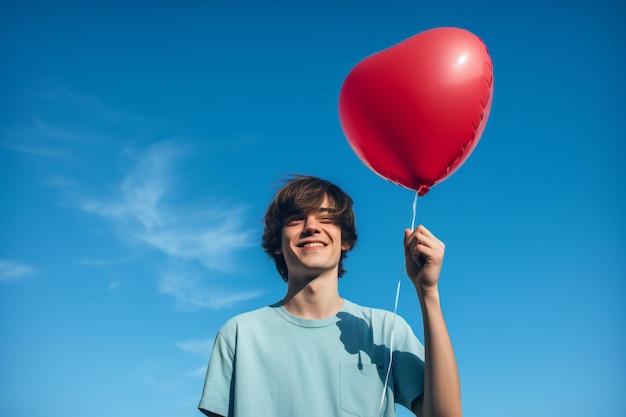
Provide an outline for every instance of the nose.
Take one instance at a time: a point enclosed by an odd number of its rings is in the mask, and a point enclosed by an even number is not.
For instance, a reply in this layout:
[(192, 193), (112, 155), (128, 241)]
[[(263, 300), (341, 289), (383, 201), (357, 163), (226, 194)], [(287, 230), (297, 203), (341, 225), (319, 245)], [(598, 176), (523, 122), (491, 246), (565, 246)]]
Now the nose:
[(302, 232), (303, 235), (307, 235), (319, 232), (320, 231), (318, 219), (313, 215), (311, 215), (306, 218), (304, 222), (304, 226)]

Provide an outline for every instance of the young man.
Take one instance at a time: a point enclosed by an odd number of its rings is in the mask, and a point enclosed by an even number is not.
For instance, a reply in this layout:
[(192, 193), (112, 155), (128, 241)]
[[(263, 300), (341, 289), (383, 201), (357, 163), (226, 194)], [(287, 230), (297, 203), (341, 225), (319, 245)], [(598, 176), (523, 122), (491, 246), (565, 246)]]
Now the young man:
[[(207, 416), (276, 417), (395, 416), (394, 402), (408, 407), (419, 417), (461, 416), (460, 386), (456, 362), (439, 301), (438, 282), (444, 255), (444, 244), (423, 226), (404, 233), (404, 249), (407, 273), (415, 287), (421, 308), (424, 325), (424, 346), (419, 342), (405, 321), (389, 312), (360, 306), (342, 298), (338, 290), (338, 278), (344, 274), (343, 259), (356, 243), (357, 237), (351, 198), (335, 185), (316, 177), (296, 176), (279, 191), (267, 210), (262, 246), (275, 263), (279, 273), (287, 283), (287, 293), (279, 303), (234, 317), (224, 325), (216, 337), (199, 406)], [(393, 357), (389, 359), (393, 333)]]

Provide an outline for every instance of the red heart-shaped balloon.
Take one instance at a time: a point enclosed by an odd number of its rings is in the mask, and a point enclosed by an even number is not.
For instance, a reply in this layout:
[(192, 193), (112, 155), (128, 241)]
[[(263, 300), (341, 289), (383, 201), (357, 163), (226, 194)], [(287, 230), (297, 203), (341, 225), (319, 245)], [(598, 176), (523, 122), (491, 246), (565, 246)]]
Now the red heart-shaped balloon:
[(434, 185), (449, 177), (469, 156), (477, 144), (485, 127), (491, 107), (494, 85), (491, 59), (483, 42), (469, 31), (457, 28), (436, 28), (418, 34), (389, 48), (366, 58), (355, 66), (346, 77), (339, 96), (339, 114), (342, 127), (348, 141), (359, 158), (372, 170), (387, 180), (424, 194)]

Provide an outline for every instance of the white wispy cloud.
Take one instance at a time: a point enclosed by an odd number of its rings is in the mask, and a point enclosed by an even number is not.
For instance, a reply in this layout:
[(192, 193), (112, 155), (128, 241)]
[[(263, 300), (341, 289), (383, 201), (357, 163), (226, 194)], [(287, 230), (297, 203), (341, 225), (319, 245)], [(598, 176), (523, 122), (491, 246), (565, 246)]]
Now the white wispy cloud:
[(204, 364), (195, 368), (185, 372), (185, 376), (193, 378), (204, 378), (207, 370), (207, 365), (213, 346), (215, 339), (211, 337), (210, 339), (201, 340), (195, 339), (177, 343), (175, 345), (185, 352), (201, 357), (204, 361)]
[(108, 123), (116, 125), (131, 123), (136, 123), (163, 124), (162, 120), (149, 119), (143, 116), (126, 112), (122, 112), (107, 105), (97, 96), (83, 92), (78, 92), (62, 85), (58, 85), (53, 87), (48, 86), (45, 90), (30, 93), (31, 97), (61, 106), (66, 110), (78, 115), (82, 115), (93, 116)]
[(7, 260), (0, 260), (0, 281), (15, 280), (20, 279), (26, 276), (31, 275), (36, 273), (36, 269), (28, 265), (21, 263), (13, 261)]
[(109, 284), (108, 289), (111, 291), (113, 291), (120, 287), (122, 284), (122, 282), (120, 281), (114, 281)]
[(207, 370), (207, 365), (203, 365), (205, 366), (200, 366), (192, 370), (187, 371), (184, 375), (188, 377), (195, 378), (203, 378), (206, 376)]
[(123, 180), (116, 195), (109, 199), (90, 199), (82, 205), (82, 209), (118, 222), (122, 222), (125, 227), (129, 227), (136, 223), (146, 231), (153, 231), (157, 227), (162, 226), (170, 217), (169, 211), (164, 205), (165, 194), (171, 187), (170, 169), (174, 159), (178, 157), (181, 151), (172, 141), (155, 145), (138, 161), (137, 165)]
[(107, 258), (86, 258), (78, 259), (76, 262), (83, 265), (95, 267), (107, 267), (125, 265), (130, 263), (137, 258), (134, 256), (125, 256), (127, 257)]
[[(47, 86), (40, 90), (22, 92), (22, 98), (27, 105), (37, 110), (29, 120), (22, 120), (0, 125), (0, 147), (28, 155), (49, 159), (70, 159), (78, 155), (84, 146), (97, 144), (107, 146), (119, 139), (119, 134), (106, 133), (115, 130), (145, 131), (147, 126), (153, 129), (164, 126), (168, 123), (162, 120), (151, 119), (124, 111), (120, 111), (105, 105), (99, 97), (80, 92), (73, 91), (65, 86)], [(63, 114), (62, 120), (58, 116), (59, 112)]]
[[(234, 257), (239, 250), (256, 245), (256, 232), (244, 226), (245, 208), (240, 206), (226, 207), (220, 202), (207, 203), (214, 209), (180, 206), (172, 202), (171, 194), (175, 186), (174, 165), (184, 154), (183, 147), (172, 141), (155, 144), (139, 159), (136, 165), (123, 179), (112, 197), (106, 199), (91, 198), (80, 204), (83, 210), (111, 221), (124, 239), (143, 243), (165, 255), (165, 259), (174, 261), (160, 279), (159, 291), (175, 298), (177, 307), (184, 310), (196, 310), (202, 308), (218, 309), (261, 295), (260, 290), (237, 291), (218, 285), (210, 279), (210, 271), (228, 272), (234, 269)], [(203, 266), (202, 274), (188, 272), (198, 264)]]
[(75, 188), (78, 186), (78, 181), (74, 180), (61, 175), (56, 174), (50, 176), (44, 180), (44, 184), (49, 187), (54, 188), (66, 189)]
[(21, 143), (16, 141), (8, 140), (7, 141), (6, 136), (0, 142), (0, 146), (2, 146), (13, 151), (39, 156), (53, 158), (64, 158), (69, 156), (69, 152), (65, 149), (56, 148), (48, 146), (41, 145), (34, 143)]
[(180, 375), (172, 374), (170, 364), (168, 361), (155, 359), (145, 359), (143, 364), (133, 371), (134, 375), (139, 378), (142, 383), (158, 391), (167, 392), (173, 395), (180, 391), (180, 389), (184, 386), (185, 382), (180, 379)]
[(196, 339), (182, 342), (175, 343), (177, 347), (186, 352), (194, 354), (208, 359), (212, 350), (213, 345), (215, 340), (213, 337), (209, 339), (201, 340)]
[(176, 307), (181, 310), (189, 311), (193, 311), (206, 308), (211, 309), (220, 309), (232, 306), (238, 303), (255, 298), (262, 295), (262, 291), (257, 289), (245, 291), (235, 291), (222, 286), (207, 284), (196, 275), (179, 271), (175, 272), (166, 272), (161, 278), (159, 285), (159, 292), (172, 296), (176, 301)]
[(68, 158), (72, 156), (72, 150), (67, 146), (83, 143), (89, 138), (94, 136), (93, 132), (87, 134), (81, 131), (84, 129), (74, 126), (70, 120), (65, 120), (63, 124), (57, 125), (43, 122), (35, 117), (31, 122), (2, 129), (0, 133), (0, 145), (13, 151), (48, 158)]

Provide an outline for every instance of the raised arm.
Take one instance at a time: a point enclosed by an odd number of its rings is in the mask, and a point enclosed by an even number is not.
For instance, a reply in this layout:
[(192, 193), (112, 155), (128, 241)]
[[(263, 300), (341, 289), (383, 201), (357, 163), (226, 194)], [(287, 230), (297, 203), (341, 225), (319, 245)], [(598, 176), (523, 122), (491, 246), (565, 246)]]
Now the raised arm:
[(416, 399), (412, 406), (412, 411), (419, 417), (460, 417), (462, 413), (460, 393), (460, 384), (456, 360), (441, 308), (438, 285), (445, 249), (445, 245), (423, 226), (419, 225), (414, 231), (405, 230), (404, 243), (407, 274), (415, 286), (421, 307), (424, 325), (425, 366), (424, 381), (424, 394)]

